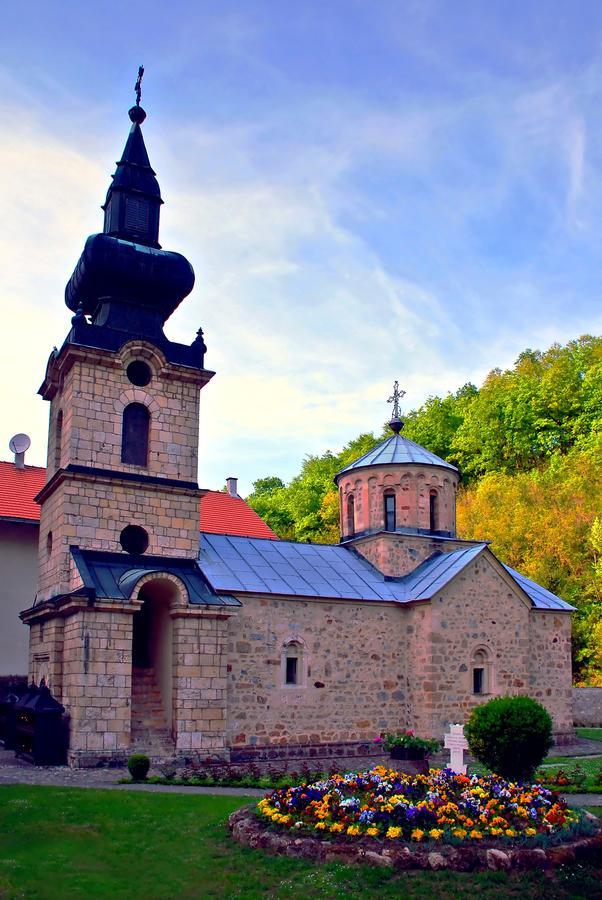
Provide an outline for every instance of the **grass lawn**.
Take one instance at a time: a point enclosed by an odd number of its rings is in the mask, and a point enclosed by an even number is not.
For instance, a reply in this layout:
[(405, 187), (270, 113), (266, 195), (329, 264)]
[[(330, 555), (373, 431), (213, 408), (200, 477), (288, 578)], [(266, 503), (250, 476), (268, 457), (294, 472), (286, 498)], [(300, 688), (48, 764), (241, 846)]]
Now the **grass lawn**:
[(393, 873), (376, 868), (335, 865), (318, 866), (308, 861), (269, 856), (243, 848), (231, 841), (226, 830), (227, 815), (244, 801), (237, 797), (158, 794), (25, 786), (1, 786), (0, 791), (0, 898), (97, 898), (171, 898), (340, 897), (396, 897), (451, 898), (464, 896), (551, 898), (601, 897), (602, 859), (594, 865), (562, 867), (552, 877), (539, 873), (508, 875), (504, 873), (463, 874), (440, 872)]
[(593, 740), (602, 741), (602, 727), (595, 727), (589, 728), (584, 727), (580, 728), (575, 728), (578, 737), (586, 739)]

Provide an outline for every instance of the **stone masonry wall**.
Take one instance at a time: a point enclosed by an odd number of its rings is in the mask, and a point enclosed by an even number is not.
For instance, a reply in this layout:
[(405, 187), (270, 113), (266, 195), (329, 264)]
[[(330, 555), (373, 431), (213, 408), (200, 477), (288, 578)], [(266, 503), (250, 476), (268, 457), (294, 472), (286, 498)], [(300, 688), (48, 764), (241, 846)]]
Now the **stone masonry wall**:
[(104, 611), (100, 609), (85, 609), (65, 619), (64, 636), (64, 663), (62, 700), (71, 718), (70, 759), (96, 756), (100, 753), (126, 753), (130, 744), (131, 718), (131, 675), (132, 611)]
[[(499, 568), (493, 557), (482, 554), (461, 572), (432, 603), (431, 633), (416, 634), (411, 651), (418, 659), (413, 668), (413, 703), (420, 731), (440, 738), (451, 721), (465, 723), (472, 708), (492, 696), (522, 694), (537, 698), (553, 716), (555, 732), (566, 733), (570, 707), (567, 700), (571, 678), (569, 645), (570, 617), (543, 615), (529, 607)], [(476, 654), (479, 650), (485, 654), (476, 664), (485, 668), (485, 694), (474, 695), (472, 687), (472, 673)]]
[(173, 621), (173, 715), (177, 751), (194, 751), (215, 754), (225, 753), (227, 672), (228, 617), (233, 613), (225, 614), (189, 607), (172, 611)]
[[(152, 345), (136, 340), (124, 346), (118, 354), (98, 350), (67, 348), (68, 356), (54, 363), (57, 388), (51, 405), (47, 479), (54, 477), (58, 467), (79, 466), (195, 483), (197, 478), (199, 389), (211, 375), (168, 364)], [(86, 472), (65, 472), (51, 493), (42, 501), (39, 546), (39, 601), (76, 589), (82, 584), (69, 554), (69, 545), (108, 551), (121, 551), (119, 536), (125, 525), (141, 525), (149, 534), (148, 553), (168, 556), (195, 557), (198, 550), (198, 493), (197, 489), (123, 480)], [(147, 467), (121, 463), (121, 434), (123, 409), (132, 401), (148, 406), (151, 418)], [(127, 365), (134, 359), (144, 359), (153, 373), (150, 384), (141, 389), (131, 384), (126, 374)]]
[[(278, 745), (346, 741), (373, 741), (377, 734), (387, 729), (405, 727), (408, 717), (406, 636), (404, 612), (394, 605), (244, 596), (244, 607), (229, 624), (227, 744), (235, 746), (274, 744)], [(291, 640), (301, 643), (303, 661), (302, 686), (285, 686), (282, 660), (284, 646)]]
[(405, 535), (388, 532), (381, 533), (357, 539), (353, 545), (356, 550), (385, 575), (399, 577), (411, 572), (423, 561), (436, 552), (447, 552), (468, 546), (465, 542), (422, 535)]
[[(48, 479), (56, 472), (56, 424), (59, 412), (63, 413), (60, 460), (63, 467), (69, 463), (121, 471), (138, 472), (164, 478), (196, 481), (198, 462), (199, 378), (191, 378), (189, 370), (165, 364), (160, 353), (152, 345), (137, 341), (125, 345), (119, 354), (85, 349), (85, 355), (77, 354), (74, 363), (63, 377), (60, 389), (52, 400), (48, 454)], [(141, 402), (149, 408), (151, 419), (148, 466), (142, 467), (121, 462), (121, 430), (123, 409), (131, 402)], [(127, 379), (126, 368), (133, 359), (144, 359), (154, 374), (146, 387), (136, 387)]]
[(341, 521), (341, 534), (345, 537), (349, 536), (347, 517), (347, 498), (352, 493), (354, 497), (355, 533), (384, 528), (384, 491), (392, 491), (396, 499), (396, 527), (430, 529), (430, 492), (435, 490), (437, 497), (437, 530), (443, 530), (455, 535), (455, 506), (457, 475), (451, 470), (429, 466), (415, 466), (407, 465), (396, 467), (375, 465), (347, 473), (339, 478)]
[(573, 721), (575, 726), (592, 727), (602, 727), (602, 687), (572, 688), (573, 710)]
[(568, 613), (559, 613), (555, 611), (533, 610), (530, 614), (530, 637), (528, 694), (546, 707), (553, 718), (555, 732), (559, 742), (570, 739), (574, 736), (573, 719), (571, 639), (572, 616)]
[(30, 636), (29, 643), (29, 682), (33, 681), (38, 685), (43, 677), (53, 694), (62, 704), (63, 690), (63, 660), (64, 618), (57, 616), (51, 618), (38, 621), (29, 627)]
[[(39, 546), (39, 572), (38, 597), (40, 601), (76, 588), (81, 582), (69, 550), (70, 545), (99, 550), (121, 552), (120, 534), (124, 527), (131, 524), (142, 526), (149, 534), (148, 554), (194, 558), (198, 552), (198, 515), (199, 491), (162, 486), (157, 484), (140, 486), (134, 483), (105, 478), (67, 474), (63, 482), (43, 504)], [(52, 551), (48, 551), (47, 534), (53, 532)]]
[(56, 615), (33, 623), (30, 632), (30, 677), (37, 681), (44, 676), (57, 700), (63, 704), (70, 719), (70, 740), (69, 761), (84, 766), (88, 757), (95, 760), (102, 756), (124, 756), (129, 749), (131, 726), (131, 688), (132, 616), (139, 604), (132, 604), (130, 609), (113, 604), (109, 607), (74, 609), (64, 616)]

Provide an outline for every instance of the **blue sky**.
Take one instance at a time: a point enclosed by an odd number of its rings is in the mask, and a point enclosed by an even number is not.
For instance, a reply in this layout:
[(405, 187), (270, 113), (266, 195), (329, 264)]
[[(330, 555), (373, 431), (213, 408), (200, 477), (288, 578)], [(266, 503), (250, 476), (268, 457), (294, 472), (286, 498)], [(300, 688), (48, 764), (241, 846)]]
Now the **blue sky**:
[(510, 366), (521, 350), (602, 331), (602, 5), (597, 2), (374, 0), (131, 3), (27, 2), (4, 9), (0, 46), (0, 194), (3, 206), (0, 234), (5, 340), (0, 366), (1, 456), (9, 459), (8, 440), (18, 430), (33, 436), (28, 462), (44, 464), (48, 406), (36, 394), (51, 346), (61, 344), (70, 324), (62, 293), (87, 235), (102, 228), (100, 205), (126, 137), (137, 65), (144, 63), (145, 141), (163, 191), (162, 244), (189, 256), (198, 284), (167, 326), (168, 336), (188, 343), (202, 324), (208, 346), (207, 365), (218, 373), (201, 397), (200, 484), (220, 488), (226, 475), (238, 475), (245, 494), (255, 478), (275, 473), (286, 479), (297, 471), (304, 454), (336, 449), (361, 431), (379, 429), (387, 413), (386, 398), (396, 377), (407, 391), (406, 407), (484, 376), (492, 366)]

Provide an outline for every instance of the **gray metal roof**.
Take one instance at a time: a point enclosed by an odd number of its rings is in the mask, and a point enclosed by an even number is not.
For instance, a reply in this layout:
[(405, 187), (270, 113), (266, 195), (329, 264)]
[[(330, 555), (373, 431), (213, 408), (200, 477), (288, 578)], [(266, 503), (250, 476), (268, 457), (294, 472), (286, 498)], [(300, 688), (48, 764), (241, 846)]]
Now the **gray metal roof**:
[(338, 472), (335, 476), (335, 482), (343, 473), (353, 470), (375, 465), (397, 465), (416, 464), (436, 466), (446, 468), (456, 472), (457, 468), (413, 441), (395, 433), (352, 463)]
[[(264, 593), (292, 597), (311, 597), (377, 601), (381, 600), (402, 603), (429, 599), (441, 590), (460, 572), (487, 548), (486, 543), (471, 543), (455, 551), (434, 554), (403, 578), (387, 578), (350, 546), (310, 544), (202, 533), (198, 565), (215, 592)], [(571, 611), (573, 607), (513, 570), (504, 567), (538, 608)]]
[(530, 598), (533, 602), (536, 608), (545, 609), (555, 609), (561, 611), (575, 611), (574, 607), (549, 591), (508, 566), (504, 565), (504, 567)]
[(201, 538), (199, 565), (203, 573), (214, 589), (218, 591), (252, 592), (295, 596), (398, 601), (397, 584), (388, 581), (369, 563), (357, 554), (341, 546), (321, 545), (202, 533)]
[(397, 602), (428, 599), (441, 588), (485, 548), (486, 544), (472, 544), (466, 549), (435, 555), (423, 563), (412, 573), (404, 578), (387, 578), (354, 550), (344, 546), (308, 544), (202, 533), (199, 565), (204, 575), (216, 591), (264, 593), (292, 596), (335, 598), (359, 600), (383, 600)]
[(487, 547), (486, 543), (478, 543), (451, 552), (437, 553), (428, 558), (411, 573), (404, 577), (401, 581), (408, 595), (408, 599), (420, 600), (429, 599), (439, 591)]
[(149, 573), (166, 573), (175, 575), (185, 584), (190, 603), (217, 606), (238, 606), (242, 604), (236, 598), (215, 593), (203, 577), (195, 561), (191, 560), (146, 556), (132, 556), (124, 554), (85, 550), (72, 546), (71, 552), (83, 581), (85, 588), (93, 590), (98, 597), (122, 600), (130, 599), (133, 591), (140, 578)]

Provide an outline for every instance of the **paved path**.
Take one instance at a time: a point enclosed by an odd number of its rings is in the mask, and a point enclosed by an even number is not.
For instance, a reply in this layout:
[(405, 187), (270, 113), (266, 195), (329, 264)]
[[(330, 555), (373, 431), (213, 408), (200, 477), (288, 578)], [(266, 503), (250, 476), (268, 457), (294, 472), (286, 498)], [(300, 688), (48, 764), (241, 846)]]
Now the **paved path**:
[(597, 807), (602, 807), (602, 794), (561, 794), (561, 797), (566, 801), (568, 805), (580, 807), (584, 806)]
[[(117, 784), (118, 780), (124, 777), (124, 769), (71, 769), (67, 767), (34, 767), (23, 761), (15, 759), (13, 752), (0, 750), (0, 785), (13, 784), (23, 784), (65, 787), (91, 788), (154, 793), (178, 793), (208, 795), (223, 795), (249, 797), (263, 797), (268, 791), (241, 787), (211, 787), (151, 784)], [(602, 806), (602, 794), (561, 794), (568, 804), (574, 806)]]

